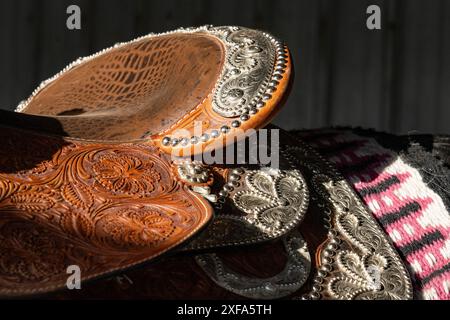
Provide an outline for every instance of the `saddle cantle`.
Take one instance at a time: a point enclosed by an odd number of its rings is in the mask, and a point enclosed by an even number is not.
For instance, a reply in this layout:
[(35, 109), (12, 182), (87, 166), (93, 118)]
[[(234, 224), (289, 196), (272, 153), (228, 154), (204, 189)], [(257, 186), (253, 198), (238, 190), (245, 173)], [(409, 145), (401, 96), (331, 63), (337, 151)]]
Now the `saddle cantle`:
[[(404, 265), (378, 225), (350, 187), (335, 169), (306, 144), (277, 128), (269, 128), (281, 132), (279, 150), (274, 145), (271, 152), (280, 152), (279, 164), (207, 164), (191, 159), (197, 155), (209, 153), (246, 140), (246, 130), (263, 128), (280, 108), (288, 93), (293, 73), (290, 54), (286, 46), (267, 33), (240, 27), (212, 27), (208, 26), (146, 36), (77, 61), (43, 84), (14, 113), (1, 111), (0, 135), (5, 142), (0, 150), (0, 296), (14, 296), (52, 291), (66, 286), (68, 266), (80, 267), (82, 280), (91, 279), (163, 256), (146, 268), (145, 281), (158, 289), (151, 292), (151, 298), (213, 297), (228, 298), (240, 297), (267, 299), (286, 297), (338, 299), (408, 299), (412, 297), (411, 283)], [(174, 281), (158, 286), (159, 279), (166, 279), (175, 271), (186, 283), (191, 281), (193, 286), (180, 291), (181, 284)]]
[[(235, 134), (241, 139), (241, 132), (251, 128), (259, 128), (267, 124), (279, 109), (287, 93), (291, 79), (291, 58), (286, 46), (269, 34), (245, 28), (231, 27), (200, 27), (202, 28), (181, 29), (162, 34), (146, 36), (102, 51), (89, 57), (77, 60), (54, 77), (42, 83), (30, 98), (20, 104), (16, 110), (27, 114), (44, 115), (56, 120), (61, 127), (55, 129), (56, 133), (76, 138), (106, 141), (151, 141), (165, 152), (177, 152), (181, 155), (201, 152), (208, 146), (223, 146), (227, 135)], [(52, 132), (53, 128), (39, 128)]]

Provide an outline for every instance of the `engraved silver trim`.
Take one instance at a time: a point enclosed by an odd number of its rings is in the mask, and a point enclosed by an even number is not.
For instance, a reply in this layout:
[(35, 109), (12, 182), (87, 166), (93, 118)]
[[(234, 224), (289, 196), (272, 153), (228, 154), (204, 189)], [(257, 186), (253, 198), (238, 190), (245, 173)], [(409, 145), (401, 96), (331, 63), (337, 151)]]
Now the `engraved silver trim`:
[[(277, 57), (276, 52), (276, 40), (272, 42), (270, 36), (259, 31), (243, 28), (226, 27), (222, 28), (215, 28), (211, 30), (225, 44), (226, 52), (226, 59), (224, 68), (219, 81), (216, 86), (213, 101), (213, 110), (220, 115), (224, 117), (237, 117), (247, 113), (251, 109), (256, 108), (256, 103), (261, 103), (264, 95), (268, 90)], [(272, 87), (271, 92), (276, 91), (276, 86)]]
[(311, 267), (311, 258), (305, 241), (298, 232), (293, 232), (283, 238), (283, 242), (287, 255), (287, 260), (284, 269), (278, 274), (269, 278), (260, 278), (245, 276), (234, 271), (225, 265), (223, 261), (214, 253), (199, 255), (195, 257), (197, 263), (214, 282), (221, 287), (234, 293), (252, 299), (275, 299), (287, 296), (295, 292), (303, 286), (309, 275)]
[[(330, 163), (312, 149), (299, 141), (302, 147), (294, 146), (287, 146), (282, 149), (283, 156), (289, 161), (292, 167), (296, 168), (300, 165), (310, 168), (315, 173), (311, 181), (315, 192), (332, 203), (324, 208), (327, 215), (324, 225), (328, 230), (328, 237), (320, 256), (320, 266), (312, 282), (316, 284), (312, 291), (304, 295), (303, 299), (318, 299), (322, 298), (345, 299), (373, 299), (377, 300), (394, 299), (412, 299), (412, 285), (407, 271), (398, 254), (370, 213), (345, 180)], [(315, 169), (318, 158), (322, 163), (322, 170)], [(378, 276), (375, 282), (371, 273), (375, 270)]]
[(217, 203), (215, 203), (216, 213), (221, 211), (222, 204), (226, 202), (232, 207), (239, 209), (241, 216), (230, 214), (217, 214), (207, 229), (189, 243), (183, 250), (192, 250), (258, 243), (280, 237), (293, 230), (303, 219), (308, 207), (309, 199), (308, 185), (299, 170), (267, 170), (263, 168), (259, 170), (250, 170), (243, 168), (234, 168), (228, 175), (227, 180), (218, 195)]

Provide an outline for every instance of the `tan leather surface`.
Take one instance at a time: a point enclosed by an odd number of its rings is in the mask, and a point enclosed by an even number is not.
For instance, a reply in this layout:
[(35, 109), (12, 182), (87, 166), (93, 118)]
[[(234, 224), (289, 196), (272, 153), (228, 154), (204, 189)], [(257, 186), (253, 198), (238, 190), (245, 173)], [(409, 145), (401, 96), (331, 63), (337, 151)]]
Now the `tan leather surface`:
[(47, 86), (34, 97), (24, 111), (27, 113), (54, 116), (60, 121), (64, 130), (69, 136), (87, 139), (120, 141), (140, 139), (153, 133), (159, 133), (164, 131), (202, 102), (212, 90), (220, 73), (224, 58), (223, 48), (216, 38), (204, 35), (177, 34), (142, 40), (124, 47), (114, 49), (92, 60), (85, 62), (69, 71)]
[[(175, 32), (167, 35), (150, 37), (124, 44), (85, 60), (68, 69), (48, 82), (29, 99), (21, 112), (31, 115), (40, 115), (58, 122), (63, 135), (75, 138), (104, 141), (111, 140), (120, 142), (142, 140), (147, 141), (151, 140), (164, 151), (182, 156), (200, 153), (207, 148), (214, 149), (234, 142), (229, 137), (244, 138), (244, 130), (264, 127), (281, 108), (289, 91), (293, 75), (291, 56), (287, 48), (283, 49), (283, 76), (276, 81), (276, 89), (258, 112), (235, 128), (229, 124), (234, 120), (239, 120), (239, 117), (231, 118), (224, 117), (214, 111), (212, 107), (215, 87), (224, 79), (220, 78), (227, 58), (223, 41), (205, 32), (185, 33)], [(200, 141), (195, 145), (164, 145), (162, 141), (164, 137), (180, 138), (184, 136), (190, 139), (198, 133), (194, 130), (194, 124), (198, 124), (202, 132), (220, 131), (221, 126), (229, 126), (229, 133), (207, 141)], [(238, 56), (239, 62), (244, 65), (243, 70), (248, 70), (253, 58), (244, 56)], [(250, 76), (241, 80), (240, 85), (246, 86), (246, 81), (252, 81)], [(41, 125), (39, 130), (49, 132), (45, 125)], [(279, 65), (273, 65), (271, 71), (274, 72)]]
[(0, 296), (10, 296), (44, 292), (65, 286), (68, 275), (66, 271), (71, 264), (81, 267), (83, 280), (128, 267), (154, 258), (187, 240), (208, 223), (212, 216), (212, 208), (206, 200), (188, 190), (186, 186), (174, 177), (167, 157), (151, 144), (95, 144), (70, 141), (1, 126), (0, 131), (0, 222)]
[[(220, 287), (211, 280), (195, 261), (193, 252), (182, 252), (173, 257), (164, 257), (160, 260), (139, 267), (133, 270), (126, 270), (114, 276), (84, 284), (83, 290), (62, 291), (43, 296), (46, 299), (84, 299), (99, 298), (124, 299), (246, 299)], [(280, 239), (253, 245), (244, 245), (212, 250), (225, 262), (227, 266), (240, 274), (261, 279), (273, 277), (283, 269), (287, 259), (287, 255)], [(320, 262), (317, 258), (321, 251), (321, 244), (327, 240), (327, 231), (324, 226), (323, 220), (325, 216), (323, 209), (317, 206), (323, 201), (311, 200), (305, 219), (294, 229), (299, 230), (308, 244), (308, 248), (311, 254), (313, 269), (305, 285), (299, 290), (287, 298), (300, 297), (305, 293), (310, 291), (313, 284), (314, 271), (320, 268)], [(281, 139), (282, 144), (297, 145), (296, 140), (282, 130)], [(225, 175), (225, 170), (215, 168), (218, 175)], [(312, 179), (310, 175), (305, 176), (310, 188)], [(223, 214), (239, 214), (224, 210)], [(203, 250), (199, 253), (210, 252), (211, 250)], [(279, 169), (286, 169), (283, 164)], [(307, 170), (301, 171), (307, 174)]]

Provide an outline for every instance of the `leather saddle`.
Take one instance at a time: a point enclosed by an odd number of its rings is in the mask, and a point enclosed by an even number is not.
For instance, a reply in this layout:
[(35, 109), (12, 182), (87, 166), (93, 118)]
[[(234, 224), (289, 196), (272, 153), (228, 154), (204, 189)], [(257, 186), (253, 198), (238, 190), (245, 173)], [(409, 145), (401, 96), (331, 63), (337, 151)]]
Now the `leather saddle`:
[[(287, 297), (313, 299), (411, 299), (412, 287), (407, 271), (391, 243), (343, 177), (312, 148), (298, 138), (268, 124), (286, 99), (293, 79), (292, 61), (288, 48), (270, 34), (246, 28), (205, 26), (146, 36), (76, 61), (54, 77), (44, 82), (15, 112), (1, 111), (0, 130), (2, 144), (0, 148), (0, 296), (10, 297), (49, 292), (67, 287), (69, 268), (78, 267), (82, 282), (148, 262), (153, 277), (169, 277), (159, 265), (174, 256), (181, 258), (170, 267), (189, 270), (192, 281), (208, 284), (197, 287), (197, 297), (242, 297), (264, 299)], [(261, 154), (261, 150), (273, 156), (267, 162), (251, 158), (251, 154)], [(173, 291), (159, 290), (155, 298), (174, 298)], [(246, 257), (253, 257), (253, 262), (268, 259), (274, 263), (246, 265)], [(219, 153), (231, 149), (232, 158)], [(235, 161), (242, 154), (250, 155), (243, 161)]]

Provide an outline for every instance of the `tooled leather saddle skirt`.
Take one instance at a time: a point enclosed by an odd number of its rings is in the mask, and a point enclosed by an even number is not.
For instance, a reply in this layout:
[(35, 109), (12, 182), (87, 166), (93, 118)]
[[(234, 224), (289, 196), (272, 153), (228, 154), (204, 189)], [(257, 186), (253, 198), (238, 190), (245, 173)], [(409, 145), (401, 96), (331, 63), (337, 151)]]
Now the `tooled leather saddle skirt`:
[[(287, 297), (313, 299), (412, 299), (412, 286), (407, 270), (391, 243), (350, 185), (333, 166), (300, 138), (268, 124), (285, 100), (293, 79), (292, 60), (287, 46), (269, 34), (245, 28), (208, 26), (146, 36), (105, 50), (92, 56), (78, 60), (40, 86), (15, 112), (0, 111), (0, 296), (13, 297), (47, 293), (57, 290), (64, 295), (70, 266), (78, 266), (82, 281), (113, 275), (137, 264), (144, 275), (141, 287), (151, 298), (244, 298), (270, 299)], [(165, 290), (169, 282), (184, 290)]]

